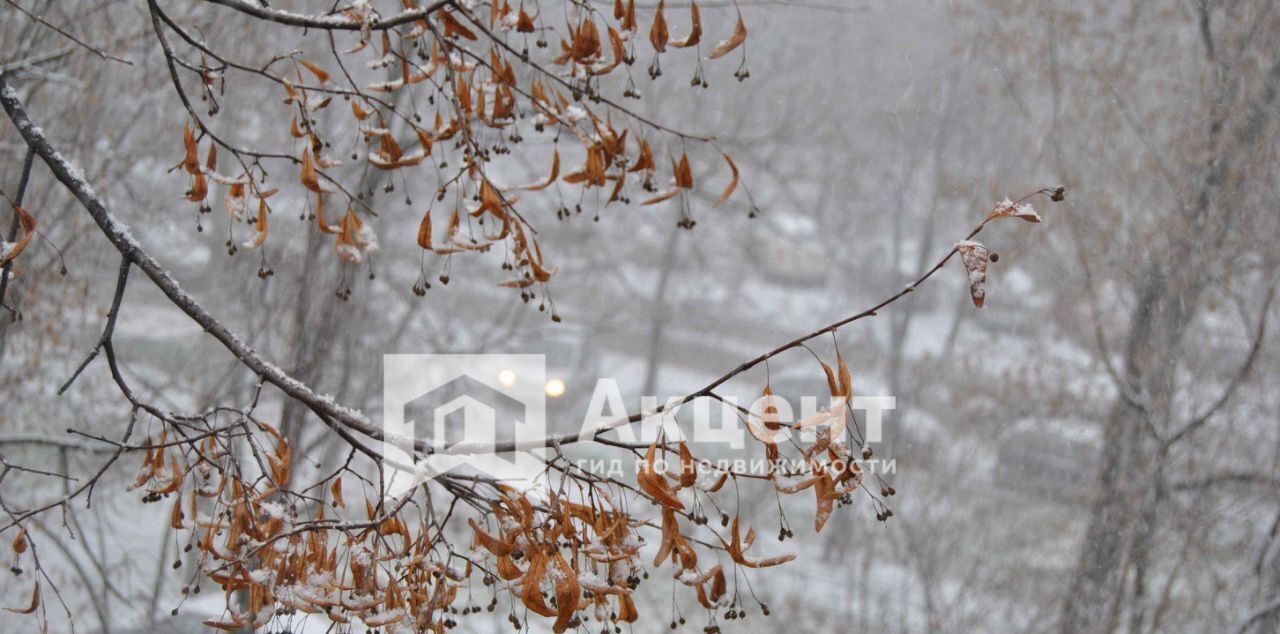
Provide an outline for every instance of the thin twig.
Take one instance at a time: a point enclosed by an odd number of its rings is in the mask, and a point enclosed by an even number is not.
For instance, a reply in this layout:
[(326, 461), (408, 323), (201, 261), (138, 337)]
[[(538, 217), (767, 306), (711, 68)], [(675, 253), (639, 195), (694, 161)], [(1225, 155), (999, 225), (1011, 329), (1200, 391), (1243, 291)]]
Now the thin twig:
[(31, 19), (63, 36), (83, 48), (106, 60), (114, 61), (128, 65), (133, 65), (132, 61), (111, 55), (100, 49), (83, 41), (74, 35), (59, 27), (49, 22), (42, 17), (33, 13), (22, 7), (12, 0), (4, 0), (10, 5)]
[[(33, 148), (28, 147), (18, 187), (11, 205), (16, 206), (22, 205), (35, 153)], [(5, 262), (0, 273), (0, 307), (4, 304), (13, 264), (13, 259)], [(6, 239), (7, 242), (15, 242), (20, 225), (18, 216), (15, 211)]]
[(99, 340), (87, 356), (79, 365), (72, 375), (57, 391), (57, 395), (62, 395), (96, 357), (101, 349), (110, 343), (113, 335), (120, 307), (122, 302), (131, 264), (129, 258), (122, 258), (114, 295), (106, 320), (103, 332)]

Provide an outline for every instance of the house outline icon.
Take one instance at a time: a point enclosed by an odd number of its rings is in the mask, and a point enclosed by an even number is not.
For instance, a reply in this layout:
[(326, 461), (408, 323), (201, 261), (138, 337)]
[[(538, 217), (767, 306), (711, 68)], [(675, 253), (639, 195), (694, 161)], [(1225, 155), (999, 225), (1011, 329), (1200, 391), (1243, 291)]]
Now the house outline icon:
[(439, 453), (460, 444), (476, 447), (494, 447), (499, 443), (514, 442), (516, 429), (528, 418), (524, 402), (469, 375), (462, 375), (411, 400), (404, 407), (406, 424), (413, 426), (415, 438), (429, 439), (433, 449)]
[[(383, 494), (390, 500), (433, 478), (457, 470), (494, 479), (524, 490), (545, 479), (546, 396), (544, 391), (546, 371), (544, 355), (531, 354), (387, 354), (383, 356)], [(522, 450), (498, 454), (491, 451), (499, 445), (520, 446)], [(517, 376), (514, 382), (499, 381), (499, 376)]]

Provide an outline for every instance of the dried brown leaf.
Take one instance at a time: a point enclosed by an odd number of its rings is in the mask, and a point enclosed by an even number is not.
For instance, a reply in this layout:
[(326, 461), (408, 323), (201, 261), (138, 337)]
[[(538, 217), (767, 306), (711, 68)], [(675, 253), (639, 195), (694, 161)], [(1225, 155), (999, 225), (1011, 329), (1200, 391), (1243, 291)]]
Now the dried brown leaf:
[(39, 608), (41, 600), (41, 588), (40, 583), (37, 579), (33, 588), (30, 601), (28, 606), (24, 608), (6, 608), (8, 611), (19, 614), (32, 614)]
[(36, 226), (36, 221), (33, 216), (22, 207), (15, 205), (13, 209), (16, 215), (23, 233), (21, 238), (11, 245), (4, 253), (0, 254), (0, 265), (7, 264), (15, 259), (26, 248), (34, 234)]
[(980, 308), (984, 306), (985, 300), (985, 285), (990, 254), (989, 250), (982, 244), (971, 241), (965, 241), (955, 245), (965, 267), (970, 285), (971, 297), (976, 307)]
[(652, 45), (656, 52), (660, 53), (666, 51), (666, 46), (669, 40), (669, 30), (664, 15), (665, 0), (659, 0), (659, 2), (651, 28), (649, 38)]
[(322, 85), (327, 84), (331, 82), (331, 78), (328, 72), (325, 71), (313, 63), (306, 60), (299, 60), (299, 63), (312, 73)]
[(685, 38), (679, 40), (671, 41), (670, 46), (678, 48), (683, 48), (696, 45), (700, 42), (702, 34), (702, 27), (699, 9), (696, 2), (692, 2), (690, 10), (691, 16), (691, 30), (689, 35)]
[(717, 207), (724, 203), (735, 191), (739, 183), (739, 170), (732, 158), (726, 153), (722, 153), (725, 160), (731, 169), (732, 175), (731, 181), (719, 198), (713, 207)]
[(709, 59), (716, 59), (725, 55), (739, 47), (745, 40), (747, 36), (747, 30), (739, 10), (738, 19), (733, 34), (728, 38), (720, 42), (709, 55)]

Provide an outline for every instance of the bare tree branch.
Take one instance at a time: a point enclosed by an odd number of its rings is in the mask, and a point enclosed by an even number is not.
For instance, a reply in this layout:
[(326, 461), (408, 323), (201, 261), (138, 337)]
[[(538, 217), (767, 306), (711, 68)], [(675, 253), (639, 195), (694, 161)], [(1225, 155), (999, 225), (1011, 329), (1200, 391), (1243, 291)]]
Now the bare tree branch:
[(103, 347), (110, 344), (123, 298), (131, 263), (128, 258), (122, 258), (116, 286), (111, 306), (109, 310), (103, 332), (99, 340), (71, 376), (57, 391), (58, 396), (63, 394), (95, 358)]
[(29, 11), (18, 4), (13, 0), (4, 0), (10, 5), (34, 21), (54, 31), (73, 42), (77, 45), (93, 53), (102, 59), (119, 62), (128, 65), (134, 65), (129, 60), (111, 55), (99, 48), (89, 44), (67, 31), (49, 22), (44, 18)]
[(1224, 407), (1228, 404), (1242, 383), (1249, 377), (1264, 341), (1272, 302), (1276, 288), (1272, 286), (1268, 290), (1262, 307), (1253, 341), (1244, 361), (1218, 398), (1208, 409), (1195, 417), (1165, 441), (1165, 447), (1172, 446), (1205, 424)]
[[(34, 149), (28, 147), (21, 174), (18, 188), (12, 201), (13, 207), (22, 205), (34, 158)], [(13, 265), (13, 259), (5, 262), (0, 273), (0, 306), (4, 305), (8, 286)], [(14, 213), (5, 241), (11, 242), (15, 241), (20, 225), (18, 215)]]
[(318, 394), (263, 357), (222, 324), (180, 287), (176, 280), (138, 243), (127, 227), (111, 214), (78, 170), (49, 143), (42, 130), (31, 121), (11, 85), (6, 74), (0, 77), (0, 101), (22, 136), (48, 166), (55, 176), (80, 202), (109, 240), (125, 259), (136, 265), (166, 296), (170, 301), (193, 319), (247, 367), (284, 392), (321, 414), (323, 420), (336, 422), (360, 434), (377, 439), (382, 439), (382, 431), (360, 412), (341, 405), (329, 398)]
[(367, 24), (358, 19), (342, 14), (332, 14), (320, 16), (305, 15), (275, 9), (247, 0), (205, 0), (209, 2), (228, 7), (253, 16), (281, 24), (297, 27), (327, 30), (338, 30), (357, 31), (367, 27), (372, 30), (385, 30), (424, 19), (444, 7), (454, 4), (454, 0), (438, 0), (428, 5), (384, 19), (373, 17)]

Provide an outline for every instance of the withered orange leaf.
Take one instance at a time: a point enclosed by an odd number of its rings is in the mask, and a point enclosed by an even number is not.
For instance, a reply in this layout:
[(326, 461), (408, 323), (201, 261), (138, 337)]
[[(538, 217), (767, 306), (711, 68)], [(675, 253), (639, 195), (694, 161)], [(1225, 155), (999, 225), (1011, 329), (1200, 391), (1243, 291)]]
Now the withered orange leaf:
[(415, 132), (419, 139), (422, 149), (422, 153), (425, 155), (430, 155), (432, 151), (433, 143), (430, 132), (416, 127)]
[(633, 173), (640, 172), (645, 170), (652, 171), (656, 169), (656, 165), (651, 148), (645, 139), (639, 139), (639, 145), (638, 156), (632, 167), (628, 169), (628, 173)]
[(41, 591), (40, 582), (37, 580), (34, 585), (30, 601), (28, 606), (24, 608), (6, 608), (8, 611), (19, 614), (29, 614), (34, 613), (36, 609), (40, 606), (41, 596)]
[[(297, 100), (298, 92), (294, 89), (292, 81), (286, 77), (282, 79), (282, 85), (286, 92), (286, 98), (282, 101), (286, 105), (291, 105)], [(298, 73), (298, 74), (300, 78), (300, 73)]]
[(841, 389), (838, 383), (834, 372), (828, 364), (820, 361), (820, 363), (825, 373), (830, 395), (833, 397), (837, 397), (842, 395)]
[(226, 622), (212, 619), (203, 621), (202, 624), (215, 629), (226, 631), (237, 631), (248, 625), (248, 621), (237, 614), (232, 614), (232, 622)]
[(322, 193), (323, 190), (319, 181), (319, 176), (315, 168), (314, 162), (310, 149), (304, 149), (300, 178), (301, 183), (308, 189), (317, 193)]
[(581, 591), (577, 576), (563, 556), (557, 553), (556, 562), (561, 574), (557, 574), (555, 587), (556, 597), (557, 618), (553, 625), (553, 632), (559, 634), (567, 630), (578, 607)]
[(575, 61), (579, 63), (590, 63), (601, 51), (601, 41), (598, 29), (593, 19), (587, 18), (582, 22), (574, 33), (570, 56)]
[(595, 186), (603, 186), (606, 181), (606, 168), (604, 155), (600, 143), (588, 149), (586, 165), (586, 172), (590, 185)]
[(620, 174), (616, 179), (615, 185), (606, 203), (607, 204), (611, 203), (621, 198), (622, 190), (625, 184), (625, 176)]
[(1006, 199), (996, 205), (987, 216), (987, 220), (1006, 217), (1018, 218), (1033, 223), (1037, 223), (1041, 222), (1041, 218), (1032, 205), (1027, 203), (1017, 204)]
[(325, 218), (324, 211), (325, 195), (322, 193), (317, 195), (316, 214), (317, 223), (320, 231), (324, 234), (336, 234), (340, 230), (336, 226), (328, 224)]
[(525, 277), (523, 278), (514, 278), (503, 281), (499, 283), (499, 287), (510, 288), (528, 288), (538, 281), (531, 277)]
[(659, 1), (649, 35), (650, 41), (655, 50), (660, 53), (665, 52), (667, 44), (669, 40), (669, 33), (667, 24), (664, 15), (665, 0), (659, 0)]
[(716, 493), (722, 488), (727, 481), (729, 473), (727, 471), (719, 473), (720, 475), (716, 482), (705, 488), (705, 491), (709, 493)]
[(717, 207), (724, 203), (732, 195), (739, 183), (739, 170), (732, 158), (726, 153), (721, 153), (732, 171), (732, 178), (730, 183), (723, 192), (713, 207)]
[(673, 166), (676, 180), (676, 186), (682, 188), (691, 189), (694, 185), (693, 177), (691, 171), (688, 159), (686, 154), (682, 153), (681, 157), (678, 164)]
[(464, 74), (458, 73), (455, 85), (455, 94), (457, 101), (457, 106), (460, 111), (466, 114), (471, 114), (473, 111), (470, 94), (470, 90)]
[(546, 572), (546, 556), (541, 552), (536, 552), (530, 555), (528, 568), (522, 581), (521, 598), (525, 606), (530, 610), (542, 616), (555, 616), (557, 612), (547, 606), (541, 590), (541, 584)]
[(535, 24), (532, 18), (525, 10), (523, 3), (522, 3), (519, 10), (516, 23), (516, 31), (520, 33), (533, 33), (536, 29)]
[(681, 465), (681, 471), (679, 481), (682, 488), (686, 488), (692, 486), (695, 482), (697, 478), (696, 464), (685, 442), (679, 443), (679, 453)]
[(658, 439), (656, 438), (650, 446), (640, 466), (637, 481), (641, 489), (651, 497), (663, 505), (676, 510), (684, 510), (684, 505), (676, 496), (665, 478), (655, 472), (654, 463)]
[(976, 307), (981, 308), (985, 302), (985, 285), (990, 254), (989, 250), (982, 244), (972, 241), (965, 241), (957, 244), (955, 248), (959, 253), (968, 275), (972, 300)]
[(670, 555), (674, 548), (676, 540), (683, 538), (679, 533), (678, 522), (673, 510), (665, 506), (662, 511), (662, 515), (663, 521), (661, 530), (662, 538), (658, 551), (653, 562), (654, 567), (660, 566), (663, 561)]
[(269, 210), (264, 199), (260, 199), (255, 226), (255, 234), (246, 242), (242, 245), (246, 248), (252, 249), (261, 247), (268, 235), (268, 226), (267, 217)]
[(553, 151), (553, 161), (550, 175), (544, 182), (526, 187), (527, 190), (533, 191), (545, 189), (554, 183), (559, 176), (560, 164), (560, 158), (558, 153), (558, 149)]
[(627, 594), (619, 595), (619, 607), (617, 615), (617, 620), (628, 623), (632, 623), (638, 620), (639, 614), (634, 601), (631, 596)]
[(208, 186), (203, 172), (195, 172), (193, 180), (193, 184), (191, 188), (187, 193), (185, 197), (189, 200), (195, 202), (202, 202), (208, 194)]
[(552, 275), (558, 272), (558, 267), (549, 270), (544, 268), (541, 264), (539, 255), (537, 259), (531, 258), (528, 263), (533, 277), (536, 281), (545, 283), (549, 281)]
[(496, 29), (498, 25), (499, 19), (509, 11), (509, 7), (505, 6), (505, 1), (499, 0), (492, 3), (490, 9), (489, 29)]
[(515, 545), (499, 539), (489, 534), (480, 527), (473, 518), (468, 518), (468, 522), (473, 530), (479, 545), (483, 547), (497, 557), (505, 557), (510, 555), (516, 551)]
[(696, 2), (692, 2), (690, 10), (691, 14), (691, 30), (689, 35), (683, 39), (670, 42), (671, 47), (682, 48), (693, 46), (700, 42), (702, 33), (702, 27), (699, 9)]
[(733, 34), (728, 38), (718, 44), (709, 55), (709, 59), (716, 59), (725, 55), (734, 50), (744, 42), (747, 36), (747, 30), (739, 10), (738, 19)]
[(635, 13), (635, 0), (629, 0), (628, 3), (625, 15), (622, 19), (620, 26), (623, 31), (628, 31), (633, 33), (637, 31), (638, 25)]
[(19, 555), (25, 553), (27, 549), (26, 531), (25, 528), (19, 528), (18, 532), (14, 539), (11, 543), (11, 547), (14, 553)]
[(424, 214), (419, 226), (417, 238), (417, 243), (421, 248), (429, 251), (432, 250), (432, 227), (430, 210), (428, 209)]
[(852, 382), (851, 373), (847, 364), (837, 349), (837, 358), (839, 385), (841, 391), (840, 395), (847, 397), (852, 397)]
[(761, 568), (775, 566), (793, 560), (796, 555), (790, 554), (765, 558), (748, 557), (743, 553), (753, 544), (755, 537), (755, 531), (750, 529), (744, 539), (739, 532), (739, 517), (735, 516), (731, 529), (731, 543), (725, 543), (726, 550), (734, 561), (740, 565), (750, 568)]
[(32, 215), (23, 208), (15, 205), (13, 208), (23, 232), (22, 237), (16, 242), (11, 245), (7, 250), (0, 254), (0, 265), (7, 264), (15, 259), (26, 247), (34, 234), (36, 225), (36, 221)]
[(444, 27), (444, 33), (446, 38), (456, 35), (471, 41), (476, 41), (477, 37), (473, 31), (464, 26), (454, 18), (450, 11), (445, 11), (437, 12)]
[(332, 95), (328, 95), (317, 101), (311, 102), (307, 104), (307, 108), (309, 111), (316, 112), (325, 108), (332, 102)]
[(331, 82), (331, 78), (328, 72), (325, 71), (313, 63), (306, 60), (299, 60), (299, 63), (309, 70), (322, 84), (327, 84)]
[(502, 217), (504, 214), (504, 202), (496, 187), (494, 187), (488, 179), (483, 179), (480, 184), (480, 199), (481, 205), (474, 211), (470, 213), (474, 217), (478, 217), (487, 212), (495, 216)]
[(611, 72), (626, 59), (625, 43), (618, 31), (610, 26), (607, 30), (610, 42), (612, 53), (612, 60), (607, 64), (591, 69), (591, 74), (596, 75), (605, 75)]
[(171, 513), (170, 527), (176, 530), (180, 530), (184, 528), (183, 522), (184, 516), (182, 509), (182, 496), (180, 495), (176, 497)]
[(182, 166), (189, 174), (196, 174), (199, 170), (199, 164), (197, 142), (194, 134), (188, 122), (184, 122), (183, 136), (185, 151), (185, 156)]
[(669, 200), (679, 194), (680, 189), (677, 187), (673, 187), (655, 196), (642, 202), (641, 206), (653, 205), (664, 201)]
[(358, 101), (354, 100), (351, 103), (353, 113), (355, 117), (359, 120), (363, 121), (370, 113), (370, 112), (363, 109), (360, 105)]
[(759, 417), (763, 427), (755, 422), (752, 417), (747, 417), (747, 429), (751, 436), (762, 443), (768, 448), (772, 448), (776, 451), (776, 440), (766, 429), (775, 430), (780, 427), (779, 414), (770, 385), (766, 383), (761, 396), (761, 413)]
[(330, 488), (331, 494), (334, 502), (334, 506), (338, 508), (345, 508), (345, 504), (342, 487), (342, 479), (339, 475), (334, 481)]
[(499, 577), (505, 580), (510, 581), (521, 577), (524, 573), (514, 562), (510, 557), (499, 557), (497, 560), (497, 570)]
[(572, 47), (562, 39), (560, 43), (561, 54), (552, 59), (552, 63), (558, 65), (566, 65), (572, 58)]
[(835, 485), (829, 474), (824, 472), (817, 480), (815, 490), (817, 501), (817, 508), (815, 516), (815, 532), (820, 532), (832, 514), (834, 501), (839, 495), (834, 494)]
[(718, 565), (714, 567), (715, 573), (713, 576), (711, 596), (710, 599), (712, 603), (718, 602), (720, 598), (726, 594), (727, 590), (727, 584), (726, 577), (721, 566)]

